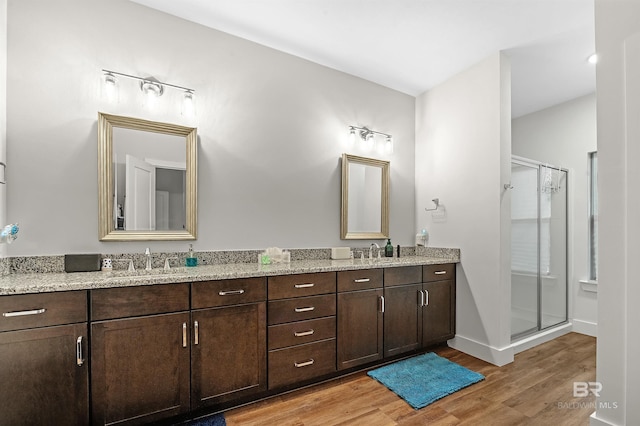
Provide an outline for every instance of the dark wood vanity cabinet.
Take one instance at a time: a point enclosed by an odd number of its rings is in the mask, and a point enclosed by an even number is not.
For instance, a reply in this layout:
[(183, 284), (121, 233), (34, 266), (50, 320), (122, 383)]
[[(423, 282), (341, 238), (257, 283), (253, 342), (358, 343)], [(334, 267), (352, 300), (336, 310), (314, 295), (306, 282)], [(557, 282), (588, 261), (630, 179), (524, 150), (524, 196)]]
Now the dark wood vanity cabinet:
[(422, 312), (419, 295), (422, 288), (422, 266), (408, 266), (407, 267), (389, 268), (384, 269), (384, 287), (385, 307), (384, 330), (385, 339), (384, 350), (385, 358), (418, 349), (422, 346)]
[(0, 425), (16, 425), (20, 424), (39, 425), (61, 424), (70, 425), (86, 425), (89, 421), (88, 386), (86, 290), (62, 293), (31, 294), (0, 297), (0, 386)]
[(336, 371), (336, 338), (335, 332), (336, 310), (336, 274), (332, 272), (268, 277), (268, 338), (269, 342), (268, 363), (269, 374), (268, 385), (269, 389), (275, 389), (316, 378)]
[(337, 369), (341, 370), (365, 364), (382, 359), (383, 355), (383, 269), (371, 269), (369, 270), (347, 271), (338, 272), (337, 279), (337, 312), (338, 319), (337, 334)]
[(389, 357), (443, 342), (455, 336), (455, 264), (440, 265), (413, 266), (385, 269), (385, 348), (384, 352), (385, 357)]
[(190, 347), (191, 337), (189, 303), (189, 283), (91, 290), (91, 305), (91, 362), (92, 422), (97, 425), (120, 424), (144, 424), (188, 412), (190, 408)]
[(0, 297), (0, 424), (131, 425), (153, 423), (209, 407), (225, 406), (335, 376), (336, 372), (376, 363), (384, 358), (405, 354), (449, 339), (455, 336), (455, 264), (393, 267), (184, 283), (151, 285)]
[(192, 409), (201, 408), (258, 393), (267, 389), (266, 351), (266, 278), (238, 279), (192, 283), (192, 326), (191, 403)]
[(455, 264), (445, 264), (443, 265), (427, 265), (423, 266), (423, 288), (424, 300), (422, 310), (423, 315), (422, 324), (422, 345), (423, 347), (442, 342), (455, 337), (455, 305), (456, 301)]

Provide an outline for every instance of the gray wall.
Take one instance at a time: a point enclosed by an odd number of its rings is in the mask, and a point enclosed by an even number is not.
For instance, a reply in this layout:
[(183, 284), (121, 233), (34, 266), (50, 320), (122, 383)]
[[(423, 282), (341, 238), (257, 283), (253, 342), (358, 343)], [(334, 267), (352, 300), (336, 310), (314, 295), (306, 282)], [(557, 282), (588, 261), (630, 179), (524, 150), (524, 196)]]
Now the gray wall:
[[(461, 249), (461, 262), (457, 269), (457, 297), (456, 338), (448, 342), (450, 346), (497, 365), (503, 365), (514, 360), (510, 345), (510, 195), (502, 190), (503, 183), (509, 181), (510, 169), (510, 67), (507, 57), (496, 53), (418, 97), (417, 101), (416, 162), (416, 227), (426, 228), (430, 235), (430, 245), (437, 247), (456, 247)], [(424, 207), (433, 208), (432, 198), (438, 198), (447, 210), (445, 218), (424, 211)]]
[[(7, 220), (21, 222), (20, 239), (8, 248), (9, 256), (61, 254), (75, 252), (139, 252), (149, 245), (154, 251), (187, 250), (187, 243), (100, 243), (97, 236), (97, 111), (199, 127), (198, 239), (193, 246), (198, 250), (261, 248), (270, 246), (307, 248), (348, 245), (339, 238), (340, 210), (340, 155), (346, 151), (347, 125), (363, 125), (394, 135), (395, 153), (379, 159), (391, 160), (391, 237), (394, 244), (412, 244), (414, 232), (414, 98), (358, 78), (122, 0), (105, 1), (89, 0), (8, 0), (8, 36), (7, 145), (8, 157)], [(180, 115), (179, 94), (170, 90), (151, 108), (142, 104), (142, 96), (134, 82), (121, 80), (118, 104), (111, 104), (102, 96), (100, 71), (106, 68), (196, 89), (196, 119), (186, 119)]]

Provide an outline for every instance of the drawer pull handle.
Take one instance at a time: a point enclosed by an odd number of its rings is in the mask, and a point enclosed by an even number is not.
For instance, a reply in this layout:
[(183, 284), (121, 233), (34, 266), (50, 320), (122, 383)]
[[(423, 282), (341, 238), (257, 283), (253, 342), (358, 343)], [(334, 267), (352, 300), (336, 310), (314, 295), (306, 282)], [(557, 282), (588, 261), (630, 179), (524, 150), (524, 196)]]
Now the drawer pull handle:
[(429, 304), (429, 295), (428, 290), (423, 290), (423, 291), (425, 295), (425, 302), (424, 306), (428, 306)]
[(423, 290), (418, 290), (418, 293), (420, 297), (419, 307), (424, 307), (425, 305), (425, 299)]
[(293, 286), (297, 289), (308, 288), (314, 287), (315, 284), (313, 283), (306, 283), (302, 284), (296, 284)]
[(446, 271), (435, 271), (434, 274), (437, 275), (444, 275), (448, 272)]
[(80, 336), (77, 338), (76, 347), (76, 362), (78, 366), (82, 366), (83, 365), (85, 360), (83, 356), (82, 343), (83, 338), (84, 337)]
[(354, 282), (357, 283), (362, 283), (369, 282), (372, 280), (369, 278), (364, 278), (360, 279), (354, 279)]
[(239, 289), (237, 290), (233, 290), (219, 291), (219, 295), (221, 296), (232, 295), (240, 295), (244, 293), (246, 291), (243, 289)]
[(303, 362), (297, 363), (299, 362), (294, 362), (294, 366), (297, 368), (309, 366), (313, 364), (314, 364), (314, 359), (310, 359), (310, 360)]
[(383, 313), (385, 312), (385, 300), (384, 296), (379, 296), (380, 300), (380, 312)]
[(187, 346), (187, 324), (185, 323), (183, 323), (182, 328), (182, 344), (183, 348), (186, 348)]
[(47, 310), (43, 308), (39, 309), (21, 311), (7, 312), (3, 313), (3, 317), (16, 317), (21, 316), (36, 315), (44, 313)]
[(316, 308), (312, 306), (310, 307), (295, 308), (295, 312), (298, 313), (314, 311), (315, 309)]
[(194, 345), (198, 345), (199, 343), (199, 325), (198, 321), (194, 321)]
[(312, 328), (311, 330), (300, 332), (294, 332), (294, 336), (297, 337), (302, 337), (312, 335), (314, 334), (314, 330)]

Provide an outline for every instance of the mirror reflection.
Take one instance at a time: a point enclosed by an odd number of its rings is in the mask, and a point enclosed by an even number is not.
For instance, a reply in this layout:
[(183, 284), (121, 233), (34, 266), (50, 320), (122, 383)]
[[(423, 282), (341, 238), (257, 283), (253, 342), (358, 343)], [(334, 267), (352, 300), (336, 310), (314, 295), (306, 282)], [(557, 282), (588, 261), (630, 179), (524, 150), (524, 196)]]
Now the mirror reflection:
[(99, 136), (100, 240), (173, 240), (196, 239), (196, 188), (197, 164), (196, 129), (193, 128), (99, 113)]
[(388, 200), (389, 196), (389, 162), (380, 160), (343, 154), (342, 161), (342, 194), (341, 239), (365, 239), (388, 238), (389, 218)]
[(153, 133), (121, 128), (113, 128), (113, 162), (115, 170), (115, 224), (115, 230), (186, 230), (186, 154), (184, 137)]

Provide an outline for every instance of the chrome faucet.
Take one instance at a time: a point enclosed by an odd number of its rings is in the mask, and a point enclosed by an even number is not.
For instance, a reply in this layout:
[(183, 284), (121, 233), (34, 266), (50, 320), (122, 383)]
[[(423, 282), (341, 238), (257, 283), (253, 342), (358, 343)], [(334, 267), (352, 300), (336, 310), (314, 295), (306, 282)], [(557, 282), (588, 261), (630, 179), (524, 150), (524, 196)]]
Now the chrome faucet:
[(369, 259), (372, 260), (373, 258), (373, 251), (374, 245), (378, 250), (378, 258), (380, 254), (380, 247), (377, 243), (373, 243), (370, 245), (369, 252)]
[(146, 248), (145, 253), (146, 259), (146, 263), (145, 270), (152, 270), (151, 253), (149, 248)]

